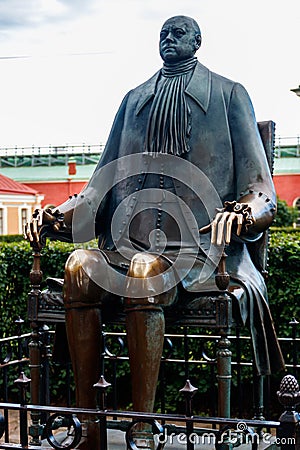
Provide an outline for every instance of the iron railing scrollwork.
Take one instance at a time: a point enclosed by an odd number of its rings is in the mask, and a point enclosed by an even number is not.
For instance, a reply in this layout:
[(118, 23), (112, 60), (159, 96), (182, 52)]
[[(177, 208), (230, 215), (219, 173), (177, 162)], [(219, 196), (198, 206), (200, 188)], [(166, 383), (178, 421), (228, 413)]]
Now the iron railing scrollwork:
[[(59, 412), (50, 416), (46, 422), (43, 432), (43, 437), (47, 439), (48, 443), (56, 450), (62, 449), (69, 450), (75, 448), (79, 443), (81, 439), (82, 435), (82, 428), (80, 420), (74, 414), (70, 414), (62, 415)], [(57, 431), (61, 428), (67, 428), (66, 436), (61, 443), (53, 432), (53, 431)]]
[[(157, 420), (153, 419), (152, 420), (148, 419), (149, 420), (134, 420), (130, 426), (127, 429), (125, 436), (127, 447), (128, 449), (133, 450), (139, 450), (139, 449), (136, 444), (135, 439), (135, 431), (138, 427), (140, 424), (144, 424), (146, 423), (150, 425), (151, 427), (151, 434), (154, 435), (158, 435), (156, 434), (163, 435), (164, 433), (164, 428)], [(165, 443), (158, 440), (158, 444), (157, 445), (156, 450), (162, 450), (164, 447)]]

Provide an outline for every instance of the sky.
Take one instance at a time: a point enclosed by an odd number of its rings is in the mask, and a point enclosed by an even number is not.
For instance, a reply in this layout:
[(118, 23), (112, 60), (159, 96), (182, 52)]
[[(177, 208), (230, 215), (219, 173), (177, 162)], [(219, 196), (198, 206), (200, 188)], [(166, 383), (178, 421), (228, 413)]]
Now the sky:
[(199, 61), (215, 72), (243, 84), (249, 93), (254, 105), (257, 121), (273, 119), (276, 123), (277, 136), (283, 138), (300, 136), (300, 99), (291, 89), (300, 86), (300, 36), (299, 32), (300, 16), (300, 0), (78, 0), (0, 0), (0, 148), (11, 146), (86, 144), (105, 143), (115, 115), (122, 99), (128, 91), (152, 76), (162, 66), (158, 50), (159, 32), (164, 21), (172, 16), (180, 14), (191, 16), (199, 23), (202, 33), (202, 45), (197, 54)]

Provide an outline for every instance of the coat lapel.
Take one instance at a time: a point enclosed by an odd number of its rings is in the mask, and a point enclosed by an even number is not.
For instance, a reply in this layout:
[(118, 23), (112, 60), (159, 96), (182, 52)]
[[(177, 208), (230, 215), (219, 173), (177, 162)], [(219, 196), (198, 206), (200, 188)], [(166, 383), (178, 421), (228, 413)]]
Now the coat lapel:
[[(188, 85), (185, 90), (186, 94), (190, 96), (203, 110), (205, 112), (207, 111), (209, 103), (211, 90), (211, 74), (209, 70), (204, 66), (198, 62), (195, 68), (194, 72)], [(148, 101), (154, 97), (156, 90), (157, 82), (161, 71), (157, 71), (151, 79), (142, 86), (138, 101), (136, 107), (136, 115), (138, 115), (143, 108), (148, 102)]]
[(185, 91), (189, 96), (195, 100), (198, 105), (202, 108), (204, 112), (207, 112), (208, 107), (210, 98), (211, 88), (211, 72), (204, 66), (198, 62), (196, 66), (192, 77)]
[(142, 109), (154, 95), (155, 95), (157, 82), (160, 74), (160, 71), (159, 71), (153, 75), (149, 80), (140, 87), (141, 89), (140, 96), (139, 94), (139, 99), (136, 106), (136, 115), (138, 115)]

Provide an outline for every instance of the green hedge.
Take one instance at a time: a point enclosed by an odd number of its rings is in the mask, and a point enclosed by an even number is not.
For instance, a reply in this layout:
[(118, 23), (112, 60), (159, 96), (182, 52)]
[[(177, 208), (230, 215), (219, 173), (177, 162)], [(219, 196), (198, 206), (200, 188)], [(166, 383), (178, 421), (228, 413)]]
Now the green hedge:
[(269, 274), (267, 282), (269, 299), (270, 306), (278, 334), (282, 336), (290, 333), (288, 323), (293, 317), (300, 322), (300, 242), (300, 232), (290, 232), (290, 230), (277, 230), (271, 230), (270, 237), (269, 266), (268, 270)]
[[(28, 242), (23, 240), (19, 242), (0, 242), (0, 304), (1, 308), (0, 337), (5, 337), (11, 335), (14, 328), (14, 322), (19, 316), (23, 319), (26, 319), (27, 309), (27, 297), (30, 287), (29, 275), (33, 261), (32, 250)], [(46, 247), (43, 250), (42, 262), (43, 278), (45, 279), (49, 276), (63, 277), (63, 268), (67, 257), (74, 248), (73, 244), (67, 244), (59, 242), (48, 242)]]
[(23, 235), (19, 235), (20, 234), (16, 235), (0, 235), (0, 242), (17, 242), (24, 241), (24, 239)]

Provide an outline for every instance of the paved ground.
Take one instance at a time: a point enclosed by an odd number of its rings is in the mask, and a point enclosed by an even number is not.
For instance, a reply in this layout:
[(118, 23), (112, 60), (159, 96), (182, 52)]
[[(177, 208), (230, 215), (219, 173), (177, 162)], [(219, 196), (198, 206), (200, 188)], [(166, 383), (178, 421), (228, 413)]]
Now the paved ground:
[[(113, 430), (108, 430), (108, 450), (126, 450), (125, 432)], [(164, 448), (166, 450), (186, 450), (186, 443), (185, 439), (182, 435), (181, 437), (168, 438)], [(214, 450), (215, 446), (212, 437), (208, 436), (204, 439), (195, 436), (195, 450)], [(266, 442), (261, 441), (257, 450), (263, 450), (270, 449), (274, 450), (278, 448), (274, 443), (274, 437)], [(241, 450), (248, 450), (252, 449), (251, 440), (246, 444), (237, 446), (235, 442), (234, 448)], [(51, 448), (47, 442), (44, 442), (42, 448), (49, 449)], [(158, 443), (156, 439), (156, 448)]]

